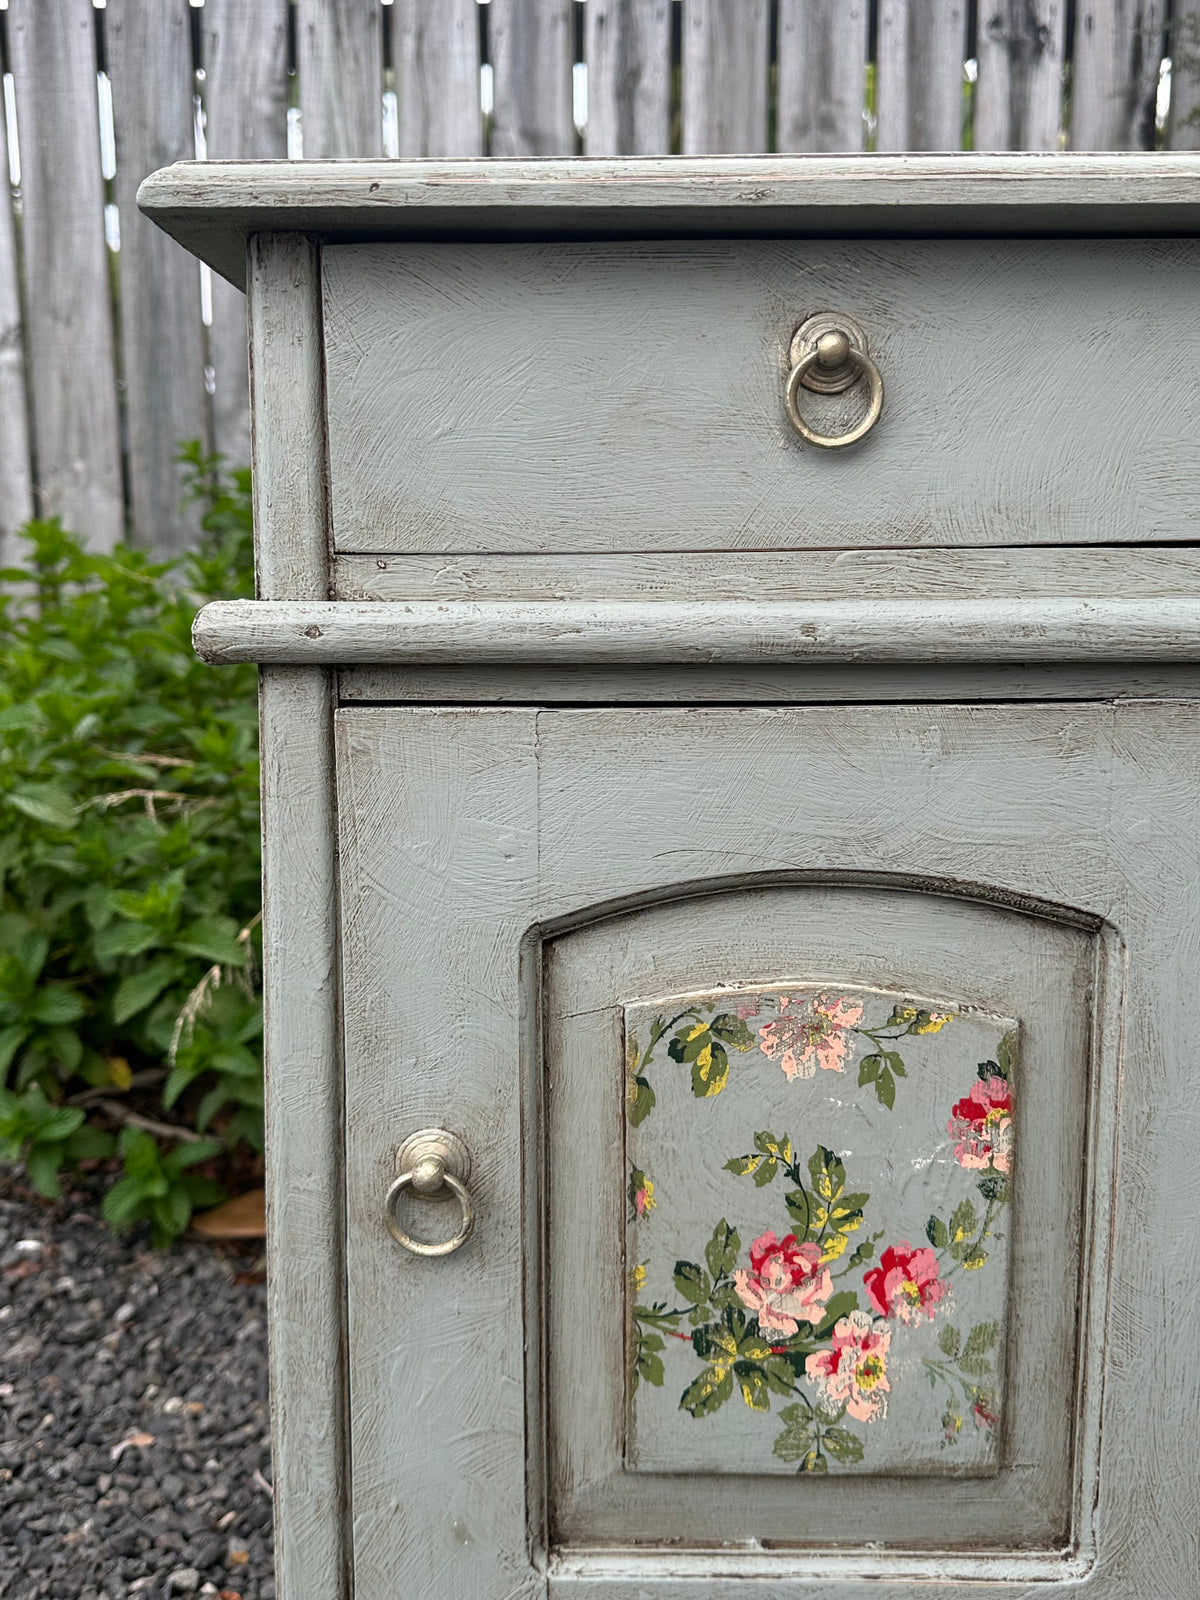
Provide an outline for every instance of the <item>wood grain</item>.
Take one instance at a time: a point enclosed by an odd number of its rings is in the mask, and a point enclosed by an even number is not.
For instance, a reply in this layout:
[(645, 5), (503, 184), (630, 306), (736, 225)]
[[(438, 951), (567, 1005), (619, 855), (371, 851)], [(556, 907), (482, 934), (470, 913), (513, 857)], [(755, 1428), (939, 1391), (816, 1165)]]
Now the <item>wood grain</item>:
[(1076, 9), (1072, 78), (1070, 140), (1073, 150), (1125, 150), (1152, 149), (1155, 141), (1154, 120), (1166, 9), (1165, 0), (1083, 0)]
[(408, 554), (377, 555), (339, 554), (333, 558), (331, 596), (337, 600), (374, 601), (680, 600), (711, 593), (725, 600), (825, 600), (833, 593), (869, 592), (871, 598), (957, 599), (1083, 597), (1150, 598), (1200, 593), (1200, 548), (1124, 546), (1106, 549), (1049, 546), (1017, 549), (994, 547), (712, 552), (620, 552), (583, 556), (528, 554), (481, 557)]
[(33, 481), (25, 377), (24, 334), (21, 319), (17, 246), (10, 192), (5, 185), (9, 170), (6, 118), (0, 114), (0, 415), (4, 420), (4, 449), (0, 453), (0, 565), (12, 566), (27, 559), (28, 547), (13, 537), (14, 530), (33, 515)]
[(312, 241), (300, 234), (264, 234), (255, 238), (250, 261), (250, 337), (252, 393), (254, 400), (254, 513), (257, 591), (264, 599), (302, 601), (328, 592), (322, 361), (321, 357), (320, 256)]
[(869, 7), (865, 0), (780, 0), (778, 20), (778, 81), (776, 146), (780, 151), (857, 152), (863, 149), (866, 126), (866, 71)]
[[(314, 1594), (346, 1600), (350, 1592), (349, 1511), (344, 1432), (346, 1396), (340, 984), (337, 963), (334, 785), (331, 674), (284, 667), (260, 673), (264, 904), (263, 917), (270, 1334), (277, 1583), (281, 1600), (303, 1600)], [(249, 304), (254, 360), (255, 446), (254, 481), (259, 593), (294, 598), (326, 593), (321, 367), (315, 334), (319, 296), (317, 251), (301, 236), (265, 235), (254, 241)]]
[[(328, 247), (323, 254), (334, 541), (339, 550), (482, 552), (764, 548), (1137, 542), (1194, 538), (1197, 521), (1190, 447), (1200, 413), (1200, 325), (1176, 315), (1192, 295), (1199, 247), (1185, 241), (939, 241), (490, 244)], [(864, 326), (887, 389), (880, 424), (852, 450), (824, 451), (803, 443), (788, 423), (783, 403), (792, 331), (815, 308), (843, 310)], [(860, 393), (804, 397), (806, 416), (836, 434), (862, 414)]]
[(128, 470), (133, 538), (158, 559), (170, 558), (195, 545), (200, 530), (197, 507), (183, 505), (184, 477), (175, 455), (180, 442), (198, 439), (206, 450), (211, 446), (198, 263), (138, 213), (134, 196), (147, 174), (170, 162), (194, 156), (192, 59), (188, 9), (156, 0), (112, 0), (106, 10), (106, 36), (117, 148), (116, 196), (122, 225), (119, 275), (123, 369), (125, 382)]
[(395, 0), (392, 19), (392, 45), (398, 109), (398, 144), (400, 157), (476, 157), (482, 154), (482, 119), (479, 82), (479, 29), (477, 0), (443, 0), (433, 7), (424, 0)]
[(966, 0), (879, 0), (877, 54), (877, 117), (876, 148), (881, 151), (958, 151), (963, 147), (963, 74), (966, 38)]
[[(200, 13), (201, 53), (205, 74), (203, 96), (208, 157), (213, 159), (286, 157), (288, 79), (285, 71), (288, 9), (286, 0), (207, 0)], [(213, 446), (235, 465), (250, 459), (248, 332), (244, 294), (216, 275), (212, 282), (211, 360), (214, 373), (214, 391), (211, 401)]]
[(767, 150), (767, 117), (769, 58), (769, 8), (766, 0), (744, 0), (734, 8), (717, 0), (690, 0), (683, 12), (682, 57), (682, 154), (703, 155), (718, 152), (758, 152)]
[(1004, 150), (1058, 150), (1062, 109), (1066, 11), (1065, 0), (1001, 0), (980, 10), (977, 51), (978, 72), (974, 106), (974, 148), (981, 151)]
[(584, 237), (683, 237), (825, 236), (908, 237), (928, 235), (1171, 236), (1200, 233), (1200, 157), (1186, 153), (1152, 155), (968, 155), (711, 157), (589, 161), (361, 162), (305, 167), (251, 163), (182, 163), (151, 176), (139, 192), (139, 204), (165, 229), (232, 282), (245, 286), (245, 237), (259, 231), (299, 226), (324, 238)]
[(584, 137), (585, 153), (590, 157), (661, 155), (670, 149), (671, 6), (668, 0), (588, 0), (584, 13), (587, 78), (587, 122)]
[(297, 71), (299, 76), (303, 153), (306, 159), (381, 156), (382, 152), (382, 29), (380, 9), (374, 0), (296, 0)]
[(96, 87), (94, 15), (90, 0), (70, 0), (50, 7), (37, 0), (14, 0), (5, 17), (15, 91), (22, 163), (22, 228), (37, 504), (42, 517), (58, 516), (91, 549), (108, 550), (125, 534), (108, 256), (104, 234)]
[(489, 0), (488, 25), (493, 74), (493, 114), (490, 150), (492, 157), (572, 157), (577, 149), (572, 100), (573, 0)]

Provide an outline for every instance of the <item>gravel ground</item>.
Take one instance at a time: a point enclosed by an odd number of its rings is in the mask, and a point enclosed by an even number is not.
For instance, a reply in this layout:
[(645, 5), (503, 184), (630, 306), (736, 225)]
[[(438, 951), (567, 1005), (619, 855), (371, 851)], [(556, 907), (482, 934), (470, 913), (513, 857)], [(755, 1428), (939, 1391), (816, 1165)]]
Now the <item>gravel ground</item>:
[(116, 1600), (196, 1595), (209, 1600), (273, 1600), (269, 1437), (263, 1282), (255, 1253), (186, 1242), (166, 1254), (151, 1251), (142, 1233), (114, 1237), (98, 1219), (98, 1192), (84, 1187), (53, 1206), (31, 1194), (12, 1172), (0, 1171), (0, 1594), (7, 1600)]

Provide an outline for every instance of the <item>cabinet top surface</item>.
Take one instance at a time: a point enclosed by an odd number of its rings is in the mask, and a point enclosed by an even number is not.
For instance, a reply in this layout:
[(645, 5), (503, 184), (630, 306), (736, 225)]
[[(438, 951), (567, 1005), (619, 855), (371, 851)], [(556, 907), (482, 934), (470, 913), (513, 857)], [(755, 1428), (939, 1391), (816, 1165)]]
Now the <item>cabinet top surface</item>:
[(239, 287), (244, 287), (246, 239), (257, 232), (300, 231), (328, 240), (635, 238), (774, 236), (1200, 235), (1200, 154), (1016, 154), (983, 155), (747, 156), (542, 160), (184, 161), (149, 175), (138, 192), (139, 207), (165, 231)]

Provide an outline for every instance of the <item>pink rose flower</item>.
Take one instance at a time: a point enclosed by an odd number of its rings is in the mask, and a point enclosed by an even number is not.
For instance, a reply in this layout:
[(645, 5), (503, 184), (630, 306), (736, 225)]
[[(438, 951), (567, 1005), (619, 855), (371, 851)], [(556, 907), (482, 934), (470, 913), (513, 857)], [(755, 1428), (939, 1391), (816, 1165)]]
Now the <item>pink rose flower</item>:
[(841, 1072), (854, 1041), (849, 1032), (861, 1019), (864, 1007), (842, 998), (832, 999), (822, 995), (816, 997), (807, 1008), (793, 1012), (788, 1009), (792, 1003), (788, 997), (779, 998), (779, 1018), (759, 1029), (759, 1047), (770, 1060), (778, 1059), (786, 1078), (813, 1078), (818, 1064), (822, 1069)]
[(814, 1352), (806, 1361), (806, 1378), (818, 1389), (822, 1406), (833, 1411), (840, 1411), (843, 1406), (849, 1415), (859, 1421), (874, 1422), (886, 1414), (886, 1396), (890, 1389), (886, 1372), (886, 1359), (892, 1332), (884, 1320), (874, 1320), (866, 1313), (856, 1309), (837, 1322), (833, 1329), (831, 1350)]
[(799, 1244), (792, 1233), (780, 1240), (769, 1229), (750, 1245), (751, 1270), (737, 1269), (733, 1275), (736, 1292), (746, 1307), (757, 1314), (761, 1331), (775, 1331), (789, 1338), (797, 1332), (799, 1320), (817, 1322), (832, 1292), (832, 1282), (828, 1267), (820, 1264), (820, 1247), (811, 1243)]
[(937, 1256), (931, 1248), (913, 1249), (906, 1240), (883, 1251), (879, 1265), (863, 1275), (869, 1301), (881, 1316), (897, 1316), (908, 1325), (919, 1324), (926, 1315), (931, 1321), (935, 1314), (934, 1309), (946, 1292), (947, 1285), (940, 1277)]
[(957, 1141), (954, 1154), (960, 1165), (969, 1169), (982, 1169), (990, 1166), (1002, 1173), (1009, 1173), (1012, 1149), (1012, 1098), (1009, 1083), (1005, 1078), (996, 1075), (974, 1084), (969, 1094), (954, 1105), (947, 1130)]

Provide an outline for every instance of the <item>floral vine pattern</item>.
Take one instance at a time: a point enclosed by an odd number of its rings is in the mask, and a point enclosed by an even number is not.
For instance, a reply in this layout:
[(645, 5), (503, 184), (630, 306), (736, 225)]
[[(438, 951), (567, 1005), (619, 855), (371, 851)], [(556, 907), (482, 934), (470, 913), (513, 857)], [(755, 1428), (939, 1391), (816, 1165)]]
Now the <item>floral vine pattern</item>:
[(723, 1010), (721, 1001), (698, 1000), (668, 1018), (665, 1014), (654, 1017), (644, 1051), (632, 1033), (627, 1040), (627, 1093), (630, 1121), (636, 1126), (649, 1116), (657, 1101), (648, 1073), (660, 1041), (669, 1034), (667, 1054), (672, 1061), (690, 1066), (693, 1097), (706, 1099), (720, 1094), (730, 1080), (730, 1051), (745, 1054), (757, 1050), (779, 1066), (787, 1080), (814, 1078), (818, 1068), (842, 1073), (858, 1038), (869, 1039), (874, 1046), (859, 1062), (859, 1087), (872, 1084), (878, 1101), (890, 1110), (895, 1104), (896, 1078), (907, 1074), (901, 1053), (887, 1047), (908, 1036), (936, 1033), (950, 1020), (950, 1013), (907, 1005), (893, 1006), (885, 1020), (870, 1028), (863, 1023), (864, 1005), (840, 996), (822, 993), (801, 997), (783, 993), (772, 998), (778, 1015), (752, 1033), (745, 1020), (756, 1015), (759, 997)]
[[(960, 1098), (944, 1098), (938, 1126), (927, 1131), (946, 1168), (959, 1173), (958, 1193), (927, 1217), (923, 1238), (898, 1237), (888, 1220), (889, 1194), (853, 1184), (844, 1154), (822, 1143), (802, 1159), (790, 1133), (753, 1132), (748, 1150), (727, 1156), (721, 1169), (731, 1185), (749, 1182), (776, 1211), (777, 1222), (749, 1237), (723, 1216), (695, 1258), (675, 1260), (668, 1293), (645, 1295), (652, 1263), (640, 1262), (630, 1271), (630, 1393), (640, 1384), (660, 1388), (683, 1379), (678, 1409), (700, 1423), (733, 1402), (744, 1415), (775, 1413), (781, 1428), (769, 1448), (777, 1459), (803, 1473), (872, 1469), (872, 1441), (894, 1401), (922, 1374), (934, 1398), (927, 1422), (940, 1450), (954, 1447), (967, 1433), (993, 1440), (1000, 1421), (999, 1355), (1003, 1324), (994, 1310), (963, 1327), (961, 1313), (981, 1298), (971, 1288), (1004, 1237), (999, 1225), (1009, 1201), (1013, 1159), (1013, 1078), (1017, 1034), (1010, 1028), (999, 1037), (995, 1058), (964, 1066)], [(731, 1053), (747, 1059), (737, 1070), (751, 1098), (769, 1062), (797, 1087), (821, 1072), (846, 1074), (860, 1048), (856, 1085), (891, 1113), (898, 1081), (910, 1074), (897, 1043), (909, 1053), (960, 1015), (865, 991), (807, 990), (798, 985), (776, 992), (700, 997), (672, 1015), (654, 1015), (644, 1047), (628, 1027), (629, 1122), (637, 1128), (658, 1104), (649, 1074), (665, 1037), (667, 1059), (690, 1070), (691, 1096), (704, 1101), (721, 1094), (731, 1079)], [(659, 1203), (653, 1179), (635, 1165), (628, 1186), (631, 1239), (644, 1237)], [(875, 1001), (889, 1008), (873, 1022), (869, 1015)], [(731, 1186), (728, 1211), (740, 1202)]]

